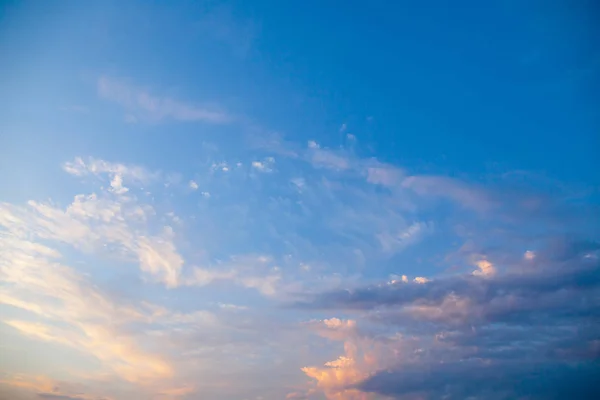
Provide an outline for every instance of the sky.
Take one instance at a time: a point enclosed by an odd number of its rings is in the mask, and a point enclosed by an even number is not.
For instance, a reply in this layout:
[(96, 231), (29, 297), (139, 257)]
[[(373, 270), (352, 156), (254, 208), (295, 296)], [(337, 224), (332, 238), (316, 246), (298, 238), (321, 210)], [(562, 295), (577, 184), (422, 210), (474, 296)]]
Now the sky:
[(1, 1), (0, 6), (0, 400), (278, 400), (593, 399), (600, 367), (600, 11), (594, 1), (300, 1)]

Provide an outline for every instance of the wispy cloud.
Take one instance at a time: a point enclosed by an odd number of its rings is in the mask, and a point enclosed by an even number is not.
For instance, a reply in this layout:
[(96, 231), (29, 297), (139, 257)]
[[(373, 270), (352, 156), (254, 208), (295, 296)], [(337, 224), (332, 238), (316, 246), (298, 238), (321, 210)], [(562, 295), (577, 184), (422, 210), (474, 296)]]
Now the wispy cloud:
[(102, 75), (97, 82), (98, 94), (105, 99), (117, 103), (127, 111), (128, 119), (134, 121), (160, 122), (165, 120), (188, 121), (198, 121), (215, 124), (229, 123), (233, 120), (232, 116), (218, 109), (185, 102), (168, 97), (153, 94), (146, 90), (130, 84), (123, 80), (118, 80)]
[[(17, 237), (3, 235), (0, 239), (2, 250), (0, 261), (2, 282), (11, 283), (0, 292), (0, 302), (23, 309), (44, 318), (44, 322), (34, 322), (23, 320), (4, 320), (5, 323), (27, 336), (72, 347), (85, 353), (91, 354), (124, 379), (137, 382), (147, 379), (155, 379), (170, 376), (171, 370), (167, 363), (159, 358), (145, 352), (137, 346), (133, 338), (120, 329), (129, 323), (152, 317), (150, 312), (124, 304), (118, 306), (108, 296), (97, 289), (82, 276), (70, 267), (60, 263), (61, 255), (48, 247)], [(120, 344), (113, 342), (114, 336), (120, 336)]]
[[(230, 156), (211, 150), (201, 166), (172, 180), (170, 172), (151, 171), (139, 165), (80, 157), (62, 165), (64, 172), (94, 188), (61, 202), (31, 200), (22, 204), (0, 203), (0, 303), (14, 312), (3, 318), (6, 330), (51, 346), (66, 347), (96, 361), (101, 372), (134, 387), (131, 397), (162, 393), (165, 399), (201, 394), (207, 398), (228, 398), (231, 374), (253, 382), (237, 382), (230, 399), (252, 390), (266, 398), (366, 399), (417, 392), (436, 397), (447, 395), (462, 398), (478, 391), (463, 381), (451, 387), (442, 383), (458, 381), (438, 361), (476, 375), (483, 359), (491, 361), (505, 377), (515, 354), (525, 354), (547, 366), (563, 363), (564, 359), (584, 363), (598, 352), (597, 330), (587, 322), (597, 309), (599, 247), (596, 242), (559, 240), (544, 248), (551, 233), (539, 235), (541, 216), (532, 216), (530, 196), (516, 189), (504, 191), (450, 177), (412, 174), (405, 168), (360, 156), (353, 149), (328, 149), (315, 142), (294, 146), (280, 139), (273, 145)], [(411, 375), (400, 387), (396, 382), (414, 367), (414, 371), (434, 371), (436, 382), (431, 388)], [(290, 379), (267, 395), (261, 392), (265, 376)], [(123, 282), (106, 284), (105, 276), (124, 276)], [(529, 238), (523, 234), (529, 226), (536, 228)], [(283, 301), (295, 307), (275, 307)]]
[(402, 186), (410, 189), (423, 196), (433, 196), (452, 199), (460, 204), (478, 211), (489, 211), (494, 204), (488, 193), (473, 186), (457, 180), (450, 178), (438, 176), (409, 176), (402, 181)]
[(314, 166), (319, 167), (328, 168), (336, 170), (346, 170), (351, 167), (351, 163), (348, 157), (341, 153), (326, 149), (322, 149), (316, 142), (312, 141), (309, 144), (309, 160)]

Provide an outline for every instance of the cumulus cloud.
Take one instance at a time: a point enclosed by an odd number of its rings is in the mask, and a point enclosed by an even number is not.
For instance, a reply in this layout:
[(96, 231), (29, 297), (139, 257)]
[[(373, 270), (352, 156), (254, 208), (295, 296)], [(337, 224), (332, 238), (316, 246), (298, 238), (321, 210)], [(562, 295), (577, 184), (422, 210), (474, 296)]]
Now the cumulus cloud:
[(536, 255), (534, 251), (527, 250), (524, 254), (524, 259), (529, 260), (534, 260)]

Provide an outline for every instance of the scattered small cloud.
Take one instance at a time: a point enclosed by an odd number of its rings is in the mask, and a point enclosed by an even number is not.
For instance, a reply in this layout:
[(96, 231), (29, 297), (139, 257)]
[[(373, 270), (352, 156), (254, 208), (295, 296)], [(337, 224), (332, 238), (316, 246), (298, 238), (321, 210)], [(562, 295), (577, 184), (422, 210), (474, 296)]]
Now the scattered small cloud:
[(241, 311), (246, 310), (249, 308), (247, 306), (243, 306), (239, 305), (224, 303), (219, 303), (218, 305), (220, 309), (226, 310), (229, 311)]
[(258, 171), (258, 172), (269, 173), (274, 171), (275, 158), (271, 157), (267, 157), (260, 161), (253, 161), (251, 164), (252, 168)]
[(415, 283), (422, 284), (429, 282), (430, 280), (424, 277), (415, 277), (414, 280)]
[(530, 261), (535, 259), (536, 255), (534, 251), (528, 250), (524, 253), (524, 256), (523, 256), (525, 260), (529, 260)]

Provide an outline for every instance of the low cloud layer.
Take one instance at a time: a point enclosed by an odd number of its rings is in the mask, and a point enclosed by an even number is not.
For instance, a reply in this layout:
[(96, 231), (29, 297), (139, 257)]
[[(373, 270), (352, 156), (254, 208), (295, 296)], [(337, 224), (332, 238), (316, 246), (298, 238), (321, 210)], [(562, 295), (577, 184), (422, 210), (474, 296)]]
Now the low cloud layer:
[[(535, 260), (527, 258), (500, 271), (496, 276), (461, 274), (435, 278), (425, 283), (397, 281), (322, 293), (294, 305), (298, 308), (341, 311), (357, 315), (364, 337), (347, 339), (356, 345), (368, 339), (392, 353), (402, 344), (409, 346), (408, 351), (399, 353), (394, 360), (377, 360), (366, 377), (352, 376), (352, 383), (345, 382), (337, 391), (352, 389), (399, 398), (471, 398), (502, 399), (519, 397), (535, 399), (560, 398), (592, 399), (599, 387), (593, 378), (600, 373), (600, 328), (597, 321), (600, 316), (600, 243), (567, 241), (538, 253)], [(307, 371), (307, 375), (320, 379), (314, 371)], [(386, 336), (395, 332), (398, 336), (392, 340)], [(353, 366), (352, 371), (360, 370)]]

